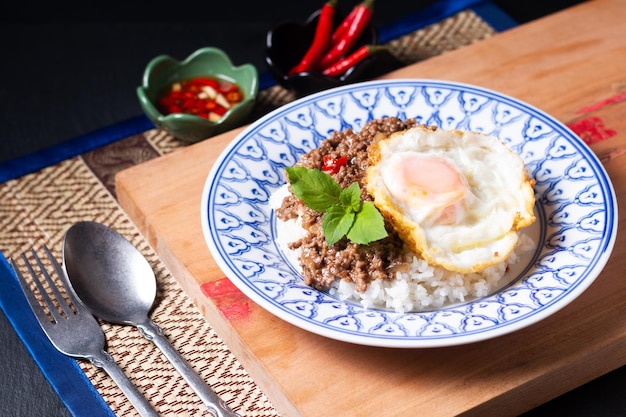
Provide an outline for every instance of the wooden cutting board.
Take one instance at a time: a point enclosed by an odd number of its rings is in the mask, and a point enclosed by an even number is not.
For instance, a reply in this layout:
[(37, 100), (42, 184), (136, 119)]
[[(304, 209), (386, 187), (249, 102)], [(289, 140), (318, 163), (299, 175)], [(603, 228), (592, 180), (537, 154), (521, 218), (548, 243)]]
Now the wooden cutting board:
[[(283, 415), (288, 417), (385, 416), (518, 415), (626, 363), (626, 245), (624, 234), (619, 232), (613, 255), (597, 280), (575, 301), (552, 316), (525, 329), (495, 339), (462, 346), (426, 349), (393, 349), (359, 346), (332, 340), (303, 331), (267, 313), (232, 286), (214, 262), (206, 246), (200, 225), (200, 199), (205, 181), (215, 159), (241, 129), (227, 133), (120, 172), (115, 180), (119, 201), (215, 329)], [(528, 102), (568, 124), (591, 143), (592, 149), (600, 156), (615, 187), (620, 208), (619, 227), (625, 227), (626, 211), (622, 206), (626, 185), (626, 78), (626, 0), (596, 0), (499, 34), (492, 38), (388, 74), (385, 78), (433, 78), (463, 82), (489, 88)]]

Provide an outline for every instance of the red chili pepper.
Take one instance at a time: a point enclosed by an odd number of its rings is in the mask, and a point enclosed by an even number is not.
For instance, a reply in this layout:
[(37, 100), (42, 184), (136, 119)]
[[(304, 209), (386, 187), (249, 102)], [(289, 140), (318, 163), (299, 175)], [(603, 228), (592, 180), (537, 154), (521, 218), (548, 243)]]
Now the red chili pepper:
[(355, 17), (357, 13), (359, 5), (356, 5), (344, 19), (337, 28), (336, 28), (331, 37), (329, 45), (332, 46), (336, 44), (345, 34)]
[(323, 166), (322, 170), (327, 173), (336, 174), (342, 166), (347, 165), (347, 156), (342, 156), (338, 158), (332, 158), (324, 154), (323, 159)]
[(349, 27), (336, 44), (335, 43), (322, 59), (320, 63), (320, 68), (326, 68), (334, 63), (349, 51), (350, 49), (358, 39), (369, 22), (373, 12), (373, 6), (374, 0), (364, 0), (362, 3), (356, 6), (355, 14)]
[(339, 61), (324, 69), (323, 74), (332, 77), (343, 75), (346, 71), (367, 57), (381, 50), (386, 49), (386, 46), (380, 45), (363, 45), (347, 57)]
[(307, 51), (299, 63), (288, 72), (288, 75), (309, 71), (313, 69), (323, 55), (327, 47), (331, 34), (333, 21), (333, 17), (337, 0), (328, 0), (324, 5), (319, 15), (315, 33), (313, 40)]

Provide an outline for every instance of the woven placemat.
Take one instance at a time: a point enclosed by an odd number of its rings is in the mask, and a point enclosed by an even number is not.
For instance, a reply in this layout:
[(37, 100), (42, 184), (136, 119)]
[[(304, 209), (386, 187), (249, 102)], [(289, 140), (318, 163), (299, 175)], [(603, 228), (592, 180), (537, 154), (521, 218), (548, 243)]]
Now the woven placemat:
[[(122, 140), (0, 185), (0, 246), (5, 256), (17, 258), (21, 252), (46, 244), (56, 256), (60, 257), (62, 240), (67, 229), (77, 221), (92, 220), (108, 225), (129, 239), (146, 257), (155, 271), (158, 288), (157, 300), (151, 316), (163, 329), (165, 335), (182, 355), (232, 408), (244, 416), (279, 416), (278, 412), (188, 297), (129, 218), (117, 203), (114, 185), (115, 172), (181, 148), (183, 143), (161, 131), (155, 129)], [(153, 344), (142, 337), (139, 331), (131, 327), (102, 323), (108, 343), (108, 350), (162, 416), (189, 416), (208, 415), (202, 403)], [(495, 31), (472, 11), (465, 11), (391, 42), (402, 46), (400, 60), (406, 64), (446, 52), (493, 35)], [(138, 415), (127, 399), (107, 374), (85, 361), (79, 361), (80, 366), (116, 415), (125, 416)], [(291, 93), (277, 86), (260, 92), (255, 113), (264, 114), (294, 99)]]

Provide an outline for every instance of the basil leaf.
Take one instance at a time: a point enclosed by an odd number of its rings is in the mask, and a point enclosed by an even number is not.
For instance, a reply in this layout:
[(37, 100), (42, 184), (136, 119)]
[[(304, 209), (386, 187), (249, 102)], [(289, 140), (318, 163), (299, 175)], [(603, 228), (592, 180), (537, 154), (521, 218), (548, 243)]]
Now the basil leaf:
[(360, 188), (357, 182), (352, 184), (342, 191), (340, 195), (340, 199), (341, 203), (347, 210), (351, 209), (351, 211), (356, 212), (360, 211), (361, 205), (361, 197)]
[(329, 208), (324, 215), (322, 223), (322, 226), (326, 240), (328, 245), (331, 246), (345, 236), (351, 228), (355, 219), (355, 213), (346, 211), (344, 207), (337, 205)]
[(324, 212), (334, 205), (339, 204), (339, 197), (342, 191), (341, 187), (330, 175), (318, 170), (295, 166), (295, 167), (286, 168), (293, 194), (297, 197), (310, 208), (318, 212)]
[(353, 243), (366, 244), (387, 236), (383, 218), (372, 202), (361, 203), (361, 191), (358, 183), (353, 183), (344, 190), (331, 175), (316, 169), (311, 169), (299, 166), (286, 168), (286, 170), (293, 194), (311, 209), (324, 214), (322, 222), (322, 228), (328, 245), (331, 246), (346, 235)]
[(383, 217), (372, 202), (367, 201), (362, 203), (361, 210), (356, 214), (354, 222), (351, 228), (347, 233), (347, 236), (352, 242), (360, 244), (365, 244), (387, 237), (387, 232), (384, 225)]

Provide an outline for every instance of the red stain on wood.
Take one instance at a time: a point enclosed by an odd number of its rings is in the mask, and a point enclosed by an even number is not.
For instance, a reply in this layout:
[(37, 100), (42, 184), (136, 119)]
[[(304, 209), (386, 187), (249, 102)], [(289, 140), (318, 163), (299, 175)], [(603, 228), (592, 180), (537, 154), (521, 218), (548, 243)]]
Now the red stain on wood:
[(568, 127), (574, 131), (586, 144), (592, 144), (609, 138), (618, 134), (615, 130), (607, 128), (601, 118), (596, 116), (592, 116), (568, 124)]
[(626, 147), (622, 147), (622, 148), (613, 149), (598, 155), (602, 163), (605, 163), (611, 160), (615, 159), (624, 155), (626, 155)]
[(587, 114), (598, 110), (608, 105), (616, 103), (622, 101), (626, 100), (626, 92), (625, 92), (610, 97), (606, 99), (600, 101), (589, 106), (584, 107), (577, 111), (577, 114)]
[(247, 297), (227, 278), (226, 277), (203, 284), (200, 287), (203, 294), (212, 300), (220, 311), (227, 319), (232, 320), (241, 319), (247, 317), (251, 311), (248, 297)]
[[(597, 116), (590, 116), (566, 124), (571, 129), (587, 144), (592, 144), (607, 139), (616, 135), (616, 131), (605, 126), (603, 120)], [(615, 104), (626, 100), (626, 92), (622, 92), (577, 110), (576, 114), (585, 115), (598, 111), (607, 106)]]

